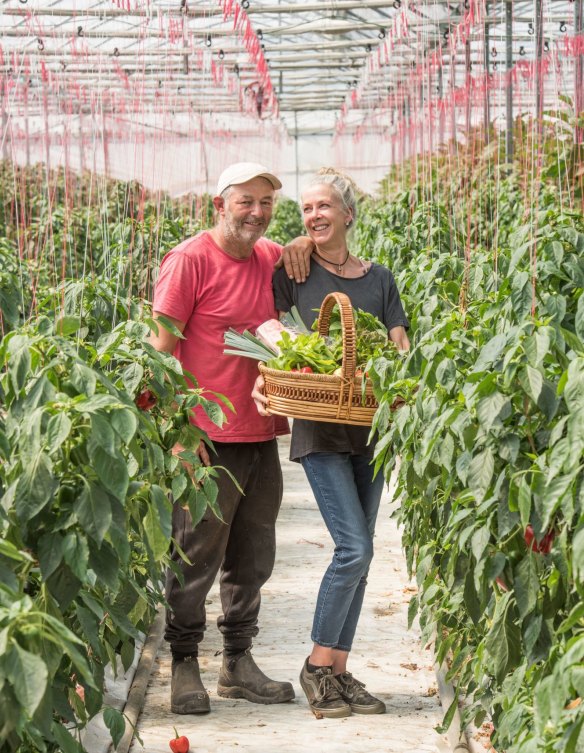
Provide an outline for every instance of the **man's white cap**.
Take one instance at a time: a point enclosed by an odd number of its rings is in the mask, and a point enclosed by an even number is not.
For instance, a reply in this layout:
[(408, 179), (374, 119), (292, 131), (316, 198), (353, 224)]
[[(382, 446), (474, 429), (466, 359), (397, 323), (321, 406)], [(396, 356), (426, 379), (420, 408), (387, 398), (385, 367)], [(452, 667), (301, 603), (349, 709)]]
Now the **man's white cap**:
[(218, 180), (217, 189), (217, 196), (221, 195), (225, 189), (232, 185), (238, 185), (246, 182), (258, 177), (262, 177), (269, 181), (276, 191), (282, 187), (281, 181), (263, 165), (258, 163), (248, 162), (241, 162), (230, 165), (222, 172)]

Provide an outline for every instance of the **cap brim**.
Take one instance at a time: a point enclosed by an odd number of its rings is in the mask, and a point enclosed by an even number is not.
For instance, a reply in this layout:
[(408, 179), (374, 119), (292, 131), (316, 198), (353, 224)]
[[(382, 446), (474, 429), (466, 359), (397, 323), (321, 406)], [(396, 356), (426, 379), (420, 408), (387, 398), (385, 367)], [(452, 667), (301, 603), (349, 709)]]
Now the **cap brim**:
[(282, 184), (280, 180), (274, 175), (269, 173), (262, 173), (254, 177), (260, 177), (264, 178), (270, 182), (275, 190), (278, 190), (282, 188)]

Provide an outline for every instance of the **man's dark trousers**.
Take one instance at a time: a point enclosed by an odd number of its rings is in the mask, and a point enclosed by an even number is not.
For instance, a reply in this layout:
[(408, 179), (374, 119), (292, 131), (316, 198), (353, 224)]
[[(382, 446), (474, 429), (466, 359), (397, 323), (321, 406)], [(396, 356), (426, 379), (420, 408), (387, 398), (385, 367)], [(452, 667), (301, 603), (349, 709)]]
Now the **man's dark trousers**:
[(249, 647), (258, 632), (258, 615), (260, 607), (260, 589), (271, 575), (275, 558), (275, 525), (282, 498), (282, 476), (276, 439), (264, 442), (240, 443), (214, 443), (217, 455), (210, 453), (212, 465), (226, 467), (234, 476), (243, 490), (243, 495), (224, 471), (219, 470), (218, 485), (218, 502), (224, 519), (222, 523), (210, 509), (193, 531), (189, 513), (176, 504), (173, 513), (173, 536), (192, 564), (187, 566), (176, 550), (170, 554), (182, 571), (185, 581), (183, 588), (170, 568), (167, 573), (166, 594), (169, 605), (165, 636), (174, 655), (196, 654), (198, 643), (202, 640), (206, 622), (205, 600), (220, 569), (220, 591), (223, 614), (217, 619), (226, 650), (243, 650)]

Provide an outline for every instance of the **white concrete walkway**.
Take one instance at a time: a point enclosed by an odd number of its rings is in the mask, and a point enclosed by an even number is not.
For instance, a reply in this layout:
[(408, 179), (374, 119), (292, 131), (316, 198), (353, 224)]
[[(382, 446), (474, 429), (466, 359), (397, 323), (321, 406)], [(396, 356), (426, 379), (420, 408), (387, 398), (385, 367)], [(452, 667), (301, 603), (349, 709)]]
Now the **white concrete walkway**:
[[(287, 461), (288, 441), (281, 441), (285, 494), (278, 525), (278, 553), (274, 574), (264, 590), (260, 622), (261, 631), (254, 645), (254, 655), (262, 669), (274, 679), (293, 681), (297, 696), (292, 703), (272, 706), (255, 705), (246, 701), (222, 699), (216, 695), (216, 682), (221, 660), (221, 640), (215, 624), (220, 605), (216, 587), (210, 592), (208, 604), (208, 629), (199, 653), (203, 680), (211, 695), (212, 713), (201, 716), (178, 716), (170, 713), (170, 655), (164, 642), (157, 660), (137, 730), (147, 753), (167, 753), (174, 726), (190, 740), (192, 753), (230, 753), (237, 750), (252, 753), (290, 753), (348, 751), (359, 753), (443, 753), (449, 749), (445, 739), (433, 730), (443, 717), (432, 669), (432, 653), (420, 646), (416, 631), (407, 631), (407, 605), (415, 589), (408, 582), (396, 524), (391, 520), (388, 496), (383, 499), (377, 529), (375, 558), (349, 669), (387, 704), (387, 714), (374, 716), (353, 715), (343, 720), (317, 720), (309, 710), (297, 677), (310, 648), (310, 627), (319, 582), (331, 556), (332, 545), (300, 465)], [(143, 748), (136, 739), (130, 750), (137, 753)]]

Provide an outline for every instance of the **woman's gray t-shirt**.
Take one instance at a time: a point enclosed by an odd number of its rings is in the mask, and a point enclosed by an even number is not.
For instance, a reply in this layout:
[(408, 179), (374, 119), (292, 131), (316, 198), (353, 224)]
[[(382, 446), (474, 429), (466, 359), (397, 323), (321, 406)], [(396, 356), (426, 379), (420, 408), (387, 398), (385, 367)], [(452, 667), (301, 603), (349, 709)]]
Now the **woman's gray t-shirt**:
[[(289, 279), (283, 267), (276, 271), (273, 278), (275, 304), (278, 311), (287, 312), (295, 305), (309, 330), (317, 318), (323, 300), (330, 292), (343, 292), (350, 298), (353, 307), (375, 315), (389, 330), (396, 326), (409, 326), (392, 273), (387, 267), (374, 263), (361, 278), (345, 278), (330, 272), (311, 259), (310, 274), (306, 281), (299, 284)], [(370, 428), (343, 424), (294, 419), (291, 441), (290, 459), (296, 461), (312, 452), (336, 452), (372, 456), (374, 446), (367, 444)]]

